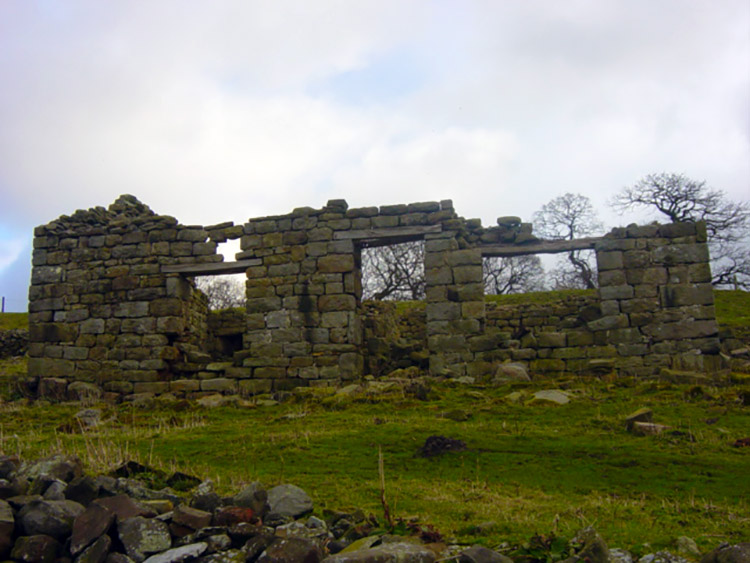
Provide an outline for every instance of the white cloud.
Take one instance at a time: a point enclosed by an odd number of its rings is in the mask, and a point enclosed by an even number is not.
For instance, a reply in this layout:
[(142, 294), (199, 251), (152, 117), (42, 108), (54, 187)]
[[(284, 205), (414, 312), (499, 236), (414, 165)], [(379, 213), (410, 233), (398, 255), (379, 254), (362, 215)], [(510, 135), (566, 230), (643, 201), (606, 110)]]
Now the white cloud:
[(27, 243), (27, 241), (23, 239), (0, 240), (0, 270), (8, 266), (17, 260)]
[[(0, 222), (20, 232), (81, 207), (108, 204), (121, 193), (133, 193), (154, 209), (189, 223), (208, 223), (283, 212), (302, 205), (320, 206), (330, 197), (345, 197), (353, 206), (453, 198), (459, 213), (492, 222), (497, 215), (517, 214), (527, 219), (542, 203), (566, 191), (587, 193), (600, 207), (614, 191), (651, 171), (681, 171), (746, 199), (749, 185), (750, 65), (750, 7), (742, 0), (695, 1), (591, 0), (500, 2), (294, 1), (138, 1), (110, 4), (82, 0), (53, 4), (0, 3), (0, 80), (11, 87), (0, 89)], [(331, 91), (342, 73), (377, 67), (370, 79), (389, 80), (387, 61), (408, 60), (390, 79), (414, 66), (419, 75), (404, 88), (388, 88), (388, 99), (346, 99), (347, 92)]]
[(435, 133), (417, 133), (403, 141), (388, 139), (368, 149), (359, 162), (336, 171), (334, 178), (334, 191), (343, 194), (351, 194), (350, 204), (371, 205), (406, 202), (404, 195), (408, 194), (409, 201), (430, 201), (444, 199), (453, 199), (458, 212), (475, 216), (487, 214), (488, 210), (480, 203), (507, 188), (509, 175), (517, 152), (517, 144), (513, 136), (505, 132), (490, 130), (449, 128)]

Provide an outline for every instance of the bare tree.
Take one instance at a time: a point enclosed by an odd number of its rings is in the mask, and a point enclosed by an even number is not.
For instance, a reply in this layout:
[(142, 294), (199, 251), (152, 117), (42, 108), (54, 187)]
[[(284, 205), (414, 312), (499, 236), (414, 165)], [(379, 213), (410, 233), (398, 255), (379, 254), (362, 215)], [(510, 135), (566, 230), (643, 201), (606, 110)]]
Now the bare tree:
[(750, 289), (750, 249), (747, 242), (750, 237), (750, 202), (736, 202), (729, 201), (724, 192), (709, 188), (704, 181), (695, 181), (682, 174), (668, 173), (648, 174), (632, 186), (623, 188), (612, 200), (612, 207), (621, 212), (639, 208), (646, 208), (658, 211), (672, 222), (693, 221), (705, 221), (712, 262), (712, 283), (716, 286)]
[(218, 276), (216, 277), (202, 277), (196, 278), (196, 287), (204, 293), (208, 298), (209, 309), (216, 310), (245, 306), (245, 289), (244, 276)]
[(425, 290), (424, 267), (424, 241), (414, 241), (399, 244), (363, 249), (362, 254), (362, 275), (363, 299), (382, 300), (416, 300), (423, 299)]
[(544, 279), (545, 274), (539, 257), (535, 255), (526, 255), (503, 258), (497, 257), (486, 258), (483, 262), (483, 275), (486, 294), (500, 294), (523, 293), (543, 290), (545, 286)]
[[(535, 231), (545, 238), (555, 240), (566, 240), (595, 235), (603, 230), (603, 225), (599, 220), (589, 198), (579, 194), (567, 193), (550, 201), (534, 214), (533, 219)], [(556, 288), (581, 288), (592, 289), (596, 287), (596, 271), (593, 265), (593, 251), (572, 251), (567, 253), (567, 259), (558, 263), (558, 267), (552, 273), (553, 282)]]

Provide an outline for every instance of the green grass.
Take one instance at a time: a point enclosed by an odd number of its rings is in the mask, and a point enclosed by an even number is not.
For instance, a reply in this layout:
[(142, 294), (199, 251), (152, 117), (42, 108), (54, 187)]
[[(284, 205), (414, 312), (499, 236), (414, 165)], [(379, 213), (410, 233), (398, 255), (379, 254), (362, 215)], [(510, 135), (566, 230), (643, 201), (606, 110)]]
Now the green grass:
[[(584, 525), (593, 525), (612, 545), (642, 551), (644, 541), (656, 548), (667, 548), (679, 535), (691, 536), (706, 550), (721, 541), (745, 540), (750, 526), (750, 506), (745, 476), (750, 470), (750, 450), (730, 446), (734, 440), (748, 435), (750, 408), (738, 404), (738, 388), (703, 388), (703, 394), (688, 386), (620, 380), (613, 382), (571, 380), (562, 383), (574, 396), (572, 403), (560, 407), (509, 403), (503, 399), (512, 390), (532, 391), (554, 385), (551, 381), (497, 388), (435, 386), (429, 401), (419, 402), (398, 391), (383, 395), (363, 395), (341, 401), (320, 394), (275, 406), (205, 409), (164, 406), (149, 410), (126, 407), (104, 407), (108, 425), (85, 434), (64, 432), (78, 406), (12, 403), (0, 407), (0, 450), (34, 457), (53, 450), (76, 451), (94, 468), (132, 458), (163, 468), (176, 468), (215, 480), (224, 492), (235, 491), (241, 483), (259, 479), (268, 485), (291, 481), (313, 495), (318, 511), (356, 506), (380, 516), (378, 480), (378, 448), (383, 450), (388, 497), (396, 516), (415, 516), (438, 527), (443, 534), (462, 543), (521, 543), (535, 533), (557, 532), (568, 537)], [(623, 418), (643, 405), (654, 409), (656, 422), (671, 425), (677, 433), (651, 437), (635, 437), (625, 431)], [(434, 433), (464, 440), (468, 450), (427, 459), (416, 455), (426, 438)], [(465, 422), (455, 422), (443, 414), (458, 408), (473, 415)], [(491, 520), (497, 525), (485, 535), (477, 534), (475, 526)]]
[(538, 304), (542, 305), (555, 303), (560, 301), (569, 296), (594, 296), (597, 290), (558, 290), (556, 291), (544, 291), (519, 294), (495, 295), (488, 295), (484, 297), (488, 301), (503, 305), (532, 304)]
[(7, 330), (28, 328), (28, 313), (0, 313), (0, 330)]
[(714, 291), (716, 316), (720, 326), (731, 328), (740, 338), (750, 338), (750, 292), (738, 290), (721, 290), (719, 291)]

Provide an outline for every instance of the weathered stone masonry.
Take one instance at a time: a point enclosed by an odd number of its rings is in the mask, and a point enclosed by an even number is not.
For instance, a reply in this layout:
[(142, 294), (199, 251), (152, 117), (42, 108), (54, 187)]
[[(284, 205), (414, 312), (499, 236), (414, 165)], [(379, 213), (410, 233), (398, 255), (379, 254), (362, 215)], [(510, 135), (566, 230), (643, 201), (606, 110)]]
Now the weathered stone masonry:
[[(705, 229), (698, 223), (622, 227), (601, 238), (551, 242), (535, 239), (529, 225), (514, 217), (501, 217), (493, 228), (457, 216), (450, 201), (349, 209), (344, 200), (331, 200), (323, 209), (300, 208), (287, 215), (252, 219), (243, 225), (183, 226), (174, 218), (156, 214), (132, 196), (122, 196), (107, 209), (96, 208), (60, 218), (35, 230), (30, 306), (29, 374), (39, 379), (41, 394), (64, 397), (88, 383), (113, 394), (166, 393), (189, 395), (214, 392), (251, 394), (303, 385), (325, 385), (358, 378), (378, 367), (373, 350), (383, 351), (382, 335), (364, 329), (360, 266), (361, 248), (421, 239), (425, 241), (426, 296), (422, 359), (433, 375), (480, 376), (492, 372), (499, 361), (522, 361), (537, 373), (596, 373), (606, 368), (633, 375), (652, 375), (665, 366), (710, 371), (720, 368), (718, 332), (714, 315)], [(600, 285), (598, 297), (550, 315), (504, 312), (483, 298), (482, 257), (560, 251), (588, 247), (596, 250)], [(208, 314), (205, 297), (194, 288), (194, 275), (241, 272), (247, 275), (247, 305), (244, 313)], [(239, 238), (242, 246), (236, 262), (224, 263), (216, 243)]]

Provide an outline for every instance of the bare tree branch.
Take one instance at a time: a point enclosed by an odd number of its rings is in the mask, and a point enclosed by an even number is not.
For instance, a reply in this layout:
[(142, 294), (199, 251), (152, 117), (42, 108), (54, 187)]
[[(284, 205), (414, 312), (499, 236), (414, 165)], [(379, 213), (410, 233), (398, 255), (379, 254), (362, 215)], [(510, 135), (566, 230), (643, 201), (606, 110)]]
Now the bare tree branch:
[(418, 300), (424, 298), (425, 285), (424, 276), (424, 245), (423, 241), (410, 242), (372, 248), (366, 248), (362, 250), (362, 273), (363, 299), (386, 300)]
[(483, 273), (485, 290), (486, 294), (501, 294), (522, 293), (543, 290), (545, 286), (544, 281), (544, 270), (538, 256), (534, 255), (519, 256), (503, 258), (491, 257), (483, 260)]
[(196, 287), (200, 290), (208, 297), (209, 309), (214, 310), (245, 306), (245, 290), (244, 275), (238, 276), (226, 276), (200, 277), (196, 278)]
[(631, 187), (624, 188), (612, 199), (611, 206), (621, 213), (636, 208), (642, 207), (655, 209), (667, 217), (671, 222), (694, 221), (704, 221), (711, 240), (738, 241), (742, 233), (750, 224), (750, 202), (735, 203), (727, 200), (724, 192), (708, 188), (705, 181), (694, 181), (681, 174), (668, 173), (648, 174)]
[[(600, 233), (603, 229), (603, 225), (599, 220), (589, 198), (579, 194), (568, 193), (553, 199), (536, 212), (533, 219), (535, 231), (545, 238), (556, 240), (571, 240)], [(572, 251), (567, 254), (567, 263), (559, 262), (557, 268), (551, 272), (553, 282), (556, 288), (583, 288), (592, 289), (596, 287), (596, 270), (593, 264), (591, 251)]]
[(621, 212), (637, 208), (652, 208), (666, 216), (671, 222), (692, 221), (705, 221), (711, 257), (712, 282), (715, 286), (750, 289), (750, 249), (747, 244), (750, 237), (750, 202), (733, 202), (728, 200), (724, 192), (708, 188), (705, 181), (694, 181), (681, 174), (661, 173), (647, 175), (631, 187), (623, 188), (611, 202), (612, 207)]

